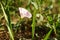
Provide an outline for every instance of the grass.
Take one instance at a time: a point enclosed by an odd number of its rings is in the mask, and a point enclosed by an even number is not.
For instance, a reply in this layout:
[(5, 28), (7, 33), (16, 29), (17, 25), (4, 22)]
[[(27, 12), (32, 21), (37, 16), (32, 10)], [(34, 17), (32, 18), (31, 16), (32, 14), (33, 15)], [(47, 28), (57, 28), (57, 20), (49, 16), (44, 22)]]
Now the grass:
[(49, 37), (52, 31), (52, 30), (51, 28), (49, 32), (48, 32), (43, 40), (48, 40)]
[(8, 21), (8, 17), (6, 13), (2, 4), (0, 3), (2, 9), (6, 22), (7, 27), (10, 35), (11, 40), (14, 40), (12, 29), (12, 26), (9, 20)]
[[(43, 16), (44, 19), (43, 22), (39, 22), (42, 23), (38, 26), (41, 26), (41, 24), (44, 25), (46, 25), (46, 23), (50, 23), (48, 24), (53, 27), (48, 27), (50, 28), (50, 29), (46, 35), (45, 36), (43, 40), (48, 40), (51, 34), (51, 33), (53, 29), (56, 35), (59, 31), (58, 31), (60, 24), (59, 26), (60, 22), (59, 24), (60, 21), (56, 21), (59, 20), (60, 20), (60, 17), (58, 17), (58, 13), (59, 15), (60, 13), (60, 7), (58, 7), (59, 5), (57, 4), (60, 4), (60, 1), (59, 0), (55, 2), (52, 2), (52, 0), (29, 0), (25, 5), (25, 1), (24, 0), (20, 0), (16, 1), (16, 0), (15, 1), (11, 0), (6, 1), (7, 3), (4, 2), (4, 1), (1, 3), (0, 3), (2, 11), (3, 11), (3, 15), (4, 15), (6, 21), (6, 25), (10, 35), (11, 40), (15, 40), (14, 39), (13, 29), (11, 23), (10, 19), (11, 21), (10, 16), (10, 11), (11, 11), (17, 12), (16, 11), (18, 12), (18, 7), (23, 7), (28, 8), (31, 12), (33, 16), (32, 19), (32, 25), (31, 23), (32, 29), (32, 40), (34, 40), (35, 35), (34, 37), (35, 33), (35, 29), (37, 22), (35, 22), (39, 20), (36, 20), (36, 14), (39, 13)], [(16, 29), (17, 31), (19, 24), (20, 26), (21, 21), (23, 21), (23, 19), (20, 21), (19, 19), (19, 23), (16, 23), (17, 29)], [(52, 4), (52, 6), (54, 7), (50, 8)], [(57, 16), (55, 16), (56, 14)], [(24, 3), (23, 4), (23, 2), (24, 2)], [(28, 2), (29, 2), (29, 3), (28, 4)], [(11, 9), (12, 10), (10, 10), (10, 9)], [(15, 10), (15, 9), (16, 9), (17, 10)], [(48, 17), (48, 18), (47, 19), (47, 17)], [(57, 17), (57, 18), (56, 19), (56, 17)], [(45, 21), (46, 21), (46, 22), (45, 23)], [(56, 26), (57, 26), (57, 27), (56, 28)], [(43, 27), (43, 29), (44, 29), (44, 28)], [(51, 30), (51, 28), (52, 28), (52, 29)], [(56, 34), (56, 32), (57, 32), (57, 33)], [(59, 33), (59, 35), (60, 35), (60, 34)], [(14, 10), (13, 10), (13, 9), (14, 9)]]

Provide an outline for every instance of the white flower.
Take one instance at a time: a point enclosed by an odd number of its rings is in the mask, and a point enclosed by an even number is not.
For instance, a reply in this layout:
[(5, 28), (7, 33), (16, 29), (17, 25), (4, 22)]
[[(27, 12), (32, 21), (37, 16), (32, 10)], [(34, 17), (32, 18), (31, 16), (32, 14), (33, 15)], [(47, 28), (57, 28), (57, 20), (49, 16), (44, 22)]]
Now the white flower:
[(19, 10), (21, 18), (28, 17), (26, 18), (31, 18), (32, 16), (32, 14), (27, 10), (23, 8), (19, 7)]

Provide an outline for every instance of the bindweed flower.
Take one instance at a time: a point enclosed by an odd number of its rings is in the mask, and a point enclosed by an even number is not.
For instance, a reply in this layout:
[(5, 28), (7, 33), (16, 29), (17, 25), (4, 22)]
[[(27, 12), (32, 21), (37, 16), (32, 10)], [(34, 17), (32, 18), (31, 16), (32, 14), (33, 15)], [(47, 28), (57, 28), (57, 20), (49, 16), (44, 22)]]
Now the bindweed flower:
[(24, 17), (31, 18), (32, 16), (32, 14), (27, 10), (23, 8), (19, 7), (19, 10), (21, 18), (26, 18)]

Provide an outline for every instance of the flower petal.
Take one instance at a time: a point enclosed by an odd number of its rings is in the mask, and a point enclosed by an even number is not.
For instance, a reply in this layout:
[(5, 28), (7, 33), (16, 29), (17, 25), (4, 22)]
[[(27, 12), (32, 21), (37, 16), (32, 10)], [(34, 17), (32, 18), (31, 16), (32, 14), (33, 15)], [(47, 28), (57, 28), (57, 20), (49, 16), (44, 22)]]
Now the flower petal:
[(32, 14), (27, 10), (23, 8), (19, 7), (19, 10), (21, 18), (28, 17), (26, 18), (31, 18), (32, 16)]

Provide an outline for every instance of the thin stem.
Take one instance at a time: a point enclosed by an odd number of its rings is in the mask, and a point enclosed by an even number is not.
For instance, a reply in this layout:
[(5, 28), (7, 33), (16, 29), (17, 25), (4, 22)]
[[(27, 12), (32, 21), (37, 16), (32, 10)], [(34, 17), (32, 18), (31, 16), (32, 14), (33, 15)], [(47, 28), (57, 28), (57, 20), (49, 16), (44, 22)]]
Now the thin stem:
[(36, 10), (35, 8), (33, 15), (32, 27), (32, 40), (34, 40), (34, 36), (35, 30), (35, 26), (36, 14)]

